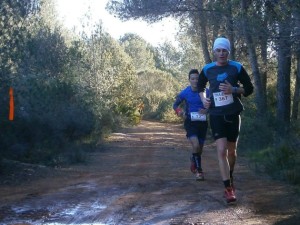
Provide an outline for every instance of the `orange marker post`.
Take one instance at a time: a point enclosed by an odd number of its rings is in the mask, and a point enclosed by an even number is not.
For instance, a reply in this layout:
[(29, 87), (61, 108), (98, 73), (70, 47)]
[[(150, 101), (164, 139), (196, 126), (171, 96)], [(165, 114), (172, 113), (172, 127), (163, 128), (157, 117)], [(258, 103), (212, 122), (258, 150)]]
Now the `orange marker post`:
[(14, 102), (13, 89), (14, 88), (10, 87), (9, 92), (9, 120), (12, 121), (14, 120)]

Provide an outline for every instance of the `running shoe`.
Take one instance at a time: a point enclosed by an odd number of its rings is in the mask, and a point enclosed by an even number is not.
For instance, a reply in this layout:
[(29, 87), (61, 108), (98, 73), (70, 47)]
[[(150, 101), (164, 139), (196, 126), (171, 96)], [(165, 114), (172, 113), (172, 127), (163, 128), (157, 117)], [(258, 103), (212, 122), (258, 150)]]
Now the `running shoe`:
[(200, 172), (196, 171), (196, 180), (199, 181), (203, 181), (204, 180), (204, 176), (203, 172)]
[(190, 157), (190, 161), (191, 163), (190, 168), (191, 172), (195, 174), (197, 171), (196, 164), (193, 158), (194, 157)]
[(227, 204), (234, 204), (236, 201), (236, 197), (234, 191), (232, 187), (227, 187), (224, 192), (224, 196), (226, 200)]

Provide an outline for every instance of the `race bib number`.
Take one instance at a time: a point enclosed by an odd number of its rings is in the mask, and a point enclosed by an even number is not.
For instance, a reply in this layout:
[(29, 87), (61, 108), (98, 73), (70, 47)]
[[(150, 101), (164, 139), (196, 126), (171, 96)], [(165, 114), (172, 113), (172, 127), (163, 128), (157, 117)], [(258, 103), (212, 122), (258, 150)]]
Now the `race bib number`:
[(191, 117), (191, 121), (205, 121), (207, 120), (206, 115), (207, 114), (202, 114), (198, 112), (192, 112), (190, 113)]
[(232, 94), (225, 94), (222, 92), (217, 92), (213, 93), (215, 105), (217, 107), (221, 106), (228, 105), (234, 102), (233, 99), (233, 98)]

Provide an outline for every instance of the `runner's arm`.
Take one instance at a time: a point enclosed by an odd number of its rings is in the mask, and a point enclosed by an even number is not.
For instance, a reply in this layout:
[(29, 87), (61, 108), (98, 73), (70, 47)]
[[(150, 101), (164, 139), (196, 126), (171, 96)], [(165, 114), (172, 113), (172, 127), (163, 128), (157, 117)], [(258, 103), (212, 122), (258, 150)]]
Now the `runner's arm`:
[(207, 92), (206, 89), (206, 85), (208, 81), (208, 80), (204, 73), (204, 70), (202, 70), (199, 76), (199, 77), (198, 81), (197, 86), (199, 93), (199, 95), (203, 104), (203, 105), (206, 109), (209, 108), (210, 104), (210, 100), (211, 99), (207, 98), (206, 93)]
[(241, 87), (234, 87), (235, 90), (232, 91), (235, 92), (238, 94), (242, 94), (246, 97), (252, 94), (254, 88), (250, 78), (248, 74), (244, 68), (245, 67), (242, 67), (238, 78), (240, 82), (243, 86)]
[(184, 100), (180, 97), (180, 93), (176, 98), (176, 99), (173, 105), (173, 108), (175, 112), (178, 116), (182, 116), (184, 115), (184, 111), (179, 107), (180, 105), (183, 101)]

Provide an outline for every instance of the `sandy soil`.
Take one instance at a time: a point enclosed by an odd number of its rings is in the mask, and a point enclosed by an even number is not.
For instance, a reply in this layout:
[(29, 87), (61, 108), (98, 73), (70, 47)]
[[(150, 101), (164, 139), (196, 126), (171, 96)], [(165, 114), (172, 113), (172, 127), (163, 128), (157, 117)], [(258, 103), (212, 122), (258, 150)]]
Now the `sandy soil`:
[(105, 143), (92, 153), (88, 164), (56, 169), (27, 165), (20, 166), (19, 173), (12, 174), (8, 177), (0, 177), (0, 224), (18, 225), (23, 224), (31, 225), (44, 224), (61, 224), (128, 225), (237, 225), (293, 225), (300, 224), (300, 196), (295, 194), (293, 187), (272, 180), (266, 175), (254, 173), (242, 157), (238, 159), (235, 175), (235, 182), (238, 201), (235, 206), (227, 206), (223, 199), (223, 187), (218, 168), (214, 144), (210, 143), (206, 144), (203, 156), (203, 168), (205, 172), (205, 181), (195, 181), (194, 176), (189, 170), (189, 146), (181, 125), (167, 124), (147, 121), (143, 121), (138, 127), (124, 129), (108, 138)]

